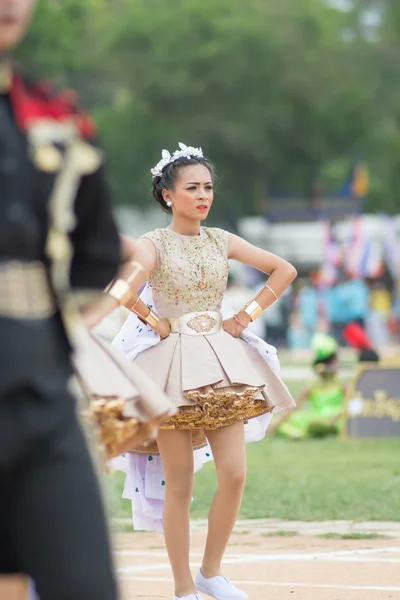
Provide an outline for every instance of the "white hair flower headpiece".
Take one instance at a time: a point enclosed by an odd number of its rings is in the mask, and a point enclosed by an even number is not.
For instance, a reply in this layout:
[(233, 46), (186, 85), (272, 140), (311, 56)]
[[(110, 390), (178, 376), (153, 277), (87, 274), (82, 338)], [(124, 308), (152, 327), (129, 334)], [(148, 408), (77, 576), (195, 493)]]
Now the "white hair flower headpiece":
[(174, 162), (180, 158), (189, 158), (198, 157), (203, 158), (203, 153), (201, 148), (197, 148), (189, 146), (187, 146), (183, 143), (179, 143), (179, 150), (177, 150), (171, 155), (168, 150), (162, 150), (162, 157), (158, 164), (150, 170), (153, 178), (163, 175), (162, 172), (165, 166)]

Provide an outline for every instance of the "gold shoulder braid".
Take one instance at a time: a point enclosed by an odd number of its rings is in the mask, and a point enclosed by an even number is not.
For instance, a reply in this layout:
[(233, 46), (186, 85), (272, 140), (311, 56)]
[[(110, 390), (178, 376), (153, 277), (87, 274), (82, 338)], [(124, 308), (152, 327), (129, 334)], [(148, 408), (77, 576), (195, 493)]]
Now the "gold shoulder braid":
[(12, 78), (12, 69), (10, 61), (6, 58), (7, 59), (0, 59), (0, 93), (6, 93), (10, 90)]

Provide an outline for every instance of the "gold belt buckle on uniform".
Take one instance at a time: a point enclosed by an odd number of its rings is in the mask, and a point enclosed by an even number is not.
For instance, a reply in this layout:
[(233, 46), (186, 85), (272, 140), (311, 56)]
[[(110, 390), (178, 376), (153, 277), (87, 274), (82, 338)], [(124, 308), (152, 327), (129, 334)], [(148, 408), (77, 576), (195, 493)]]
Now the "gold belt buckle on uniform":
[(19, 319), (39, 319), (51, 317), (55, 312), (55, 303), (48, 280), (46, 270), (44, 264), (39, 261), (33, 261), (27, 262), (15, 260), (0, 263), (0, 317)]
[(222, 324), (222, 313), (215, 311), (205, 311), (203, 312), (196, 312), (188, 313), (180, 317), (168, 319), (170, 323), (172, 333), (178, 333), (186, 335), (211, 335), (216, 333), (221, 330)]

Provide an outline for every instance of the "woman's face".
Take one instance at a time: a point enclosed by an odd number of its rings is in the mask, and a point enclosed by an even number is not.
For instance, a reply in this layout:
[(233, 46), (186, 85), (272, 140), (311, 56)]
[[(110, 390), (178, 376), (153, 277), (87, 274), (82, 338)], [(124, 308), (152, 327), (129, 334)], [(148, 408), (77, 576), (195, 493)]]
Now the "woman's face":
[(324, 378), (332, 378), (337, 374), (339, 366), (338, 358), (334, 357), (329, 363), (322, 366), (322, 363), (321, 366), (321, 370), (317, 369), (320, 373), (320, 375)]
[(171, 207), (174, 215), (186, 218), (192, 220), (203, 220), (207, 217), (213, 201), (214, 195), (212, 177), (210, 172), (206, 166), (199, 164), (185, 167), (179, 170), (179, 176), (171, 190), (163, 190), (163, 197), (166, 202), (171, 202)]
[(23, 36), (29, 25), (35, 1), (36, 0), (0, 0), (0, 53), (6, 52), (18, 43)]

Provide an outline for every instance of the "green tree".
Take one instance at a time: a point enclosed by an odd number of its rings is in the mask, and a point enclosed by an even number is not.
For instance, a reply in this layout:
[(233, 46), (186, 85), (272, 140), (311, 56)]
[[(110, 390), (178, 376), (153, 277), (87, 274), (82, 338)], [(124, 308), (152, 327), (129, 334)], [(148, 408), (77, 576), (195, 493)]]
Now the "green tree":
[[(88, 0), (84, 3), (79, 0), (49, 1), (40, 3), (34, 28), (20, 55), (30, 67), (76, 86), (95, 113), (108, 153), (112, 183), (117, 201), (145, 206), (149, 202), (150, 168), (158, 159), (162, 147), (175, 148), (178, 141), (201, 146), (215, 163), (220, 176), (219, 193), (213, 214), (218, 221), (226, 215), (248, 214), (259, 210), (259, 190), (307, 194), (316, 175), (323, 173), (339, 173), (337, 165), (349, 165), (355, 156), (362, 156), (368, 163), (372, 176), (371, 208), (379, 204), (393, 210), (397, 202), (399, 146), (398, 57), (399, 8), (395, 2), (354, 1), (350, 11), (342, 11), (321, 0), (151, 0)], [(363, 26), (363, 14), (373, 6), (382, 19), (371, 35)]]

